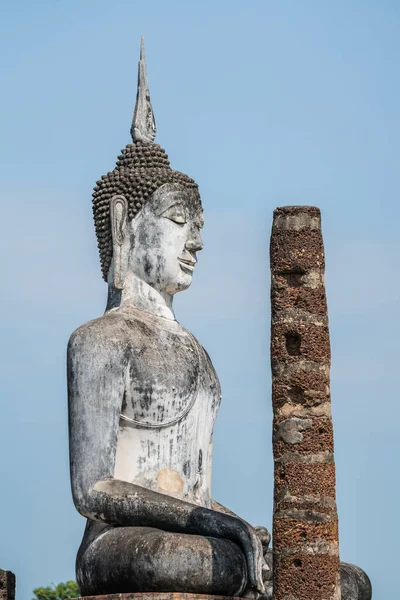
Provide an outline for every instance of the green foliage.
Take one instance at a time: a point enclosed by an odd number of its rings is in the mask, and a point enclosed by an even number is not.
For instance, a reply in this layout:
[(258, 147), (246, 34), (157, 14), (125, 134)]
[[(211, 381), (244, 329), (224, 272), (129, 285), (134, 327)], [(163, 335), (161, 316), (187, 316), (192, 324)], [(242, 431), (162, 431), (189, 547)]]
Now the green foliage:
[(68, 581), (64, 583), (62, 582), (55, 586), (54, 585), (51, 586), (35, 588), (33, 592), (36, 596), (31, 600), (64, 600), (70, 598), (76, 598), (80, 597), (80, 592), (77, 583), (74, 581)]

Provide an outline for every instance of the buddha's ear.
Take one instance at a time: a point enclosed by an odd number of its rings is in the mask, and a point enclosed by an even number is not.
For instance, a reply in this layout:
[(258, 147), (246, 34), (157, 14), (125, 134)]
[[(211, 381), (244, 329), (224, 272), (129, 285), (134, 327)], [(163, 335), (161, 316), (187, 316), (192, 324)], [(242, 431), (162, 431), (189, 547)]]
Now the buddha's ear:
[(113, 244), (113, 271), (114, 287), (117, 289), (123, 289), (128, 263), (128, 254), (129, 250), (128, 235), (128, 203), (125, 197), (121, 195), (112, 196), (110, 203), (110, 211), (111, 229)]

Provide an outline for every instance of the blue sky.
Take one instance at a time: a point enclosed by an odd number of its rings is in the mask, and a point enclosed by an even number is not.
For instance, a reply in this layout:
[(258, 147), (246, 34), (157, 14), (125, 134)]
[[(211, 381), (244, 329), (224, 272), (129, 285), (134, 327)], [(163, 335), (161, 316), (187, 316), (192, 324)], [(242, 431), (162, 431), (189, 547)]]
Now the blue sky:
[(1, 99), (0, 190), (3, 226), (0, 242), (3, 259), (1, 308), (0, 387), (2, 410), (0, 443), (2, 480), (0, 567), (17, 572), (18, 600), (30, 600), (32, 587), (74, 578), (74, 561), (84, 524), (72, 505), (69, 488), (65, 361), (66, 342), (73, 329), (104, 311), (106, 289), (101, 277), (91, 217), (91, 189), (100, 175), (112, 169), (119, 151), (127, 142), (134, 103), (140, 35), (145, 34), (150, 88), (158, 127), (157, 141), (167, 150), (173, 167), (191, 175), (200, 185), (205, 211), (204, 249), (192, 288), (176, 299), (177, 317), (196, 334), (211, 355), (221, 380), (224, 397), (215, 432), (213, 496), (255, 524), (272, 525), (272, 466), (269, 348), (269, 238), (273, 208), (287, 204), (313, 204), (322, 208), (332, 349), (332, 398), (334, 415), (341, 558), (362, 566), (372, 578), (375, 600), (392, 599), (397, 588), (400, 486), (399, 467), (399, 302), (400, 298), (399, 99), (400, 4), (395, 0), (334, 0), (177, 1), (22, 0), (4, 5), (0, 22)]

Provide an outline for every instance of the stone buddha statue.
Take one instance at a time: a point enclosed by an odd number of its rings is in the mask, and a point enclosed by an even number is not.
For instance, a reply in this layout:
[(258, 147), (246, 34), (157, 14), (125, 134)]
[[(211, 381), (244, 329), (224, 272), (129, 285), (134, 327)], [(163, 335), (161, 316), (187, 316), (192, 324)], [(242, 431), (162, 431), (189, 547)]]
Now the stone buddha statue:
[[(123, 149), (114, 169), (98, 181), (93, 193), (93, 211), (103, 277), (108, 284), (108, 300), (105, 315), (79, 327), (71, 336), (68, 348), (68, 381), (71, 482), (75, 507), (88, 520), (76, 562), (77, 579), (82, 596), (140, 592), (179, 592), (272, 599), (272, 555), (269, 547), (270, 535), (264, 527), (253, 527), (211, 498), (211, 482), (213, 429), (221, 399), (220, 384), (208, 354), (190, 332), (177, 322), (173, 309), (173, 295), (190, 287), (202, 243), (203, 212), (198, 187), (190, 177), (171, 169), (167, 154), (154, 140), (156, 131), (147, 82), (143, 41), (139, 66), (137, 97), (131, 131), (133, 143)], [(342, 600), (370, 600), (369, 579), (357, 566), (341, 564)]]
[(220, 384), (208, 354), (190, 332), (176, 320), (173, 310), (173, 296), (190, 287), (202, 241), (203, 212), (197, 185), (190, 177), (171, 169), (166, 152), (155, 142), (155, 123), (149, 95), (142, 41), (139, 65), (138, 90), (131, 131), (133, 142), (124, 148), (115, 168), (97, 182), (93, 196), (93, 210), (103, 277), (108, 283), (108, 300), (105, 315), (78, 328), (71, 336), (68, 348), (68, 380), (71, 478), (74, 503), (78, 511), (88, 520), (77, 558), (77, 579), (83, 596), (127, 592), (186, 592), (254, 597), (265, 592), (263, 579), (269, 581), (268, 546), (271, 537), (264, 527), (255, 528), (211, 499), (211, 481), (213, 428), (221, 399)]

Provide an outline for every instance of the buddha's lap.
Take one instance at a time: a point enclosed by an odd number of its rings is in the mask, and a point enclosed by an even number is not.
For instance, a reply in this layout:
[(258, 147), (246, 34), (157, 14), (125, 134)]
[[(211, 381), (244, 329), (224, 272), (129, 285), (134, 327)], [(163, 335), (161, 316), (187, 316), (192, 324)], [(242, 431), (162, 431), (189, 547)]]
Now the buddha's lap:
[(117, 527), (106, 530), (77, 557), (77, 578), (83, 595), (88, 595), (142, 591), (177, 591), (209, 594), (236, 595), (240, 592), (246, 583), (247, 573), (245, 557), (239, 547), (229, 540), (185, 534), (168, 532), (153, 528), (141, 527)]

